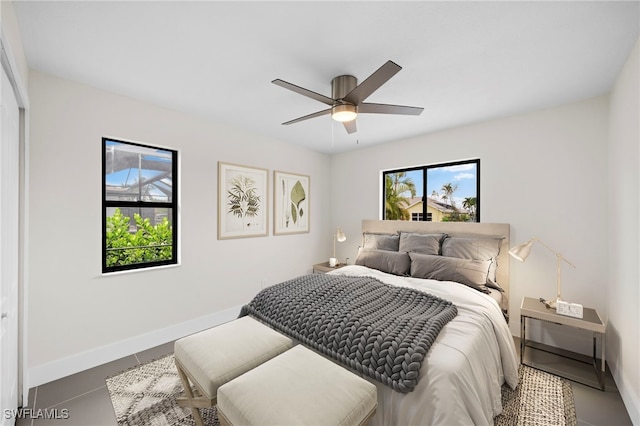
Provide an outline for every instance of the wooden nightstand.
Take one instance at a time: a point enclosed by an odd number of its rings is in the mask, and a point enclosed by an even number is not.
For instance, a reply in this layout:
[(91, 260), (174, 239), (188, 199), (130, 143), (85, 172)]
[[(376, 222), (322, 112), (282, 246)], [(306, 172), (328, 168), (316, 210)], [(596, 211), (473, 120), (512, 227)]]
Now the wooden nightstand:
[(329, 262), (328, 261), (326, 262), (320, 263), (313, 265), (313, 273), (316, 274), (322, 274), (336, 270), (345, 266), (347, 265), (343, 264), (338, 264), (337, 266), (333, 267), (329, 266)]
[[(555, 310), (548, 308), (538, 299), (526, 297), (522, 300), (520, 316), (521, 327), (520, 356), (520, 363), (526, 365), (558, 375), (558, 373), (545, 370), (539, 364), (533, 365), (524, 363), (524, 353), (526, 348), (544, 351), (580, 362), (593, 365), (598, 381), (599, 387), (587, 382), (581, 381), (571, 377), (561, 376), (566, 378), (604, 391), (605, 353), (605, 337), (606, 325), (595, 309), (583, 307), (583, 318), (577, 318), (557, 314)], [(526, 337), (526, 318), (554, 323), (559, 325), (572, 327), (593, 332), (593, 351), (591, 359), (586, 356), (535, 342), (527, 342)], [(596, 335), (600, 335), (601, 343), (601, 355), (600, 368), (598, 370), (596, 354)]]

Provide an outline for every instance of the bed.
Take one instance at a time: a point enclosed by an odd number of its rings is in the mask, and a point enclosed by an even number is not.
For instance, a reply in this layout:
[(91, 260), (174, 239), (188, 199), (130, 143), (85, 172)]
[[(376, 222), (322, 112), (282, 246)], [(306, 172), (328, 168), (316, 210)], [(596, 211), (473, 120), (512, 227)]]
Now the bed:
[[(335, 361), (342, 361), (345, 366), (375, 384), (378, 390), (378, 410), (369, 425), (493, 424), (493, 418), (501, 412), (501, 386), (505, 383), (515, 389), (518, 379), (516, 349), (507, 325), (509, 281), (508, 266), (509, 224), (443, 223), (364, 220), (362, 225), (363, 241), (355, 265), (345, 266), (329, 273), (328, 282), (342, 277), (351, 281), (372, 280), (393, 291), (423, 295), (427, 293), (448, 316), (432, 339), (426, 353), (422, 356), (414, 387), (399, 390), (383, 378), (374, 378), (366, 368), (348, 362), (311, 341), (311, 347)], [(251, 309), (243, 313), (254, 315), (280, 331), (291, 333), (293, 338), (300, 338), (299, 334), (273, 320), (281, 311), (271, 317)], [(295, 315), (305, 315), (298, 301), (287, 309), (296, 311)], [(486, 259), (488, 246), (495, 247), (490, 259)], [(281, 283), (273, 291), (283, 296)], [(451, 315), (447, 303), (454, 306), (455, 314)], [(280, 298), (274, 305), (288, 305)], [(320, 314), (315, 313), (309, 318), (319, 318)], [(312, 311), (318, 309), (311, 300)], [(305, 281), (317, 281), (308, 276)], [(446, 280), (453, 277), (460, 282)], [(303, 336), (301, 343), (308, 343)]]

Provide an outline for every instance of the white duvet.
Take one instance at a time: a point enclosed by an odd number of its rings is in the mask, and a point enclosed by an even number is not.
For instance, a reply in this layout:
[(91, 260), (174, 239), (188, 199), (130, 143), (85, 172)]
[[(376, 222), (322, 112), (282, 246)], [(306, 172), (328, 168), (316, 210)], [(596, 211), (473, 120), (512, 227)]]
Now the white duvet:
[(501, 387), (504, 382), (514, 389), (518, 382), (518, 364), (514, 342), (497, 302), (492, 298), (469, 287), (456, 283), (396, 276), (362, 266), (352, 265), (330, 272), (336, 275), (361, 275), (370, 276), (392, 285), (415, 288), (453, 302), (458, 307), (458, 315), (443, 328), (427, 355), (421, 369), (419, 382), (414, 391), (405, 394), (397, 392), (373, 379), (365, 378), (377, 386), (378, 394), (378, 406), (376, 414), (368, 425), (375, 426), (442, 425), (493, 425), (493, 418), (502, 412)]

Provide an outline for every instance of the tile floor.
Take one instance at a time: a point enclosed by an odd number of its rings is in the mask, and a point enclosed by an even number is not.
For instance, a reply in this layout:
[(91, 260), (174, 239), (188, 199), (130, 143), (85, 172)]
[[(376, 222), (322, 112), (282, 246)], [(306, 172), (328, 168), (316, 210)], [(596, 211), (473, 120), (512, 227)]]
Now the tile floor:
[[(156, 359), (173, 351), (173, 342), (143, 352), (134, 354), (95, 368), (39, 386), (30, 390), (30, 408), (35, 410), (42, 409), (59, 409), (58, 414), (62, 414), (63, 409), (68, 410), (68, 419), (19, 419), (15, 426), (117, 426), (110, 399), (105, 384), (105, 378), (140, 364)], [(632, 424), (611, 375), (607, 369), (605, 392), (572, 382), (578, 421), (578, 425), (586, 426), (593, 425), (619, 426)], [(595, 377), (592, 369), (587, 365), (576, 368), (573, 362), (554, 356), (527, 349), (525, 353), (529, 362), (548, 362), (553, 366), (560, 368), (570, 367), (572, 373), (587, 378)], [(516, 338), (516, 346), (519, 351), (519, 339)]]

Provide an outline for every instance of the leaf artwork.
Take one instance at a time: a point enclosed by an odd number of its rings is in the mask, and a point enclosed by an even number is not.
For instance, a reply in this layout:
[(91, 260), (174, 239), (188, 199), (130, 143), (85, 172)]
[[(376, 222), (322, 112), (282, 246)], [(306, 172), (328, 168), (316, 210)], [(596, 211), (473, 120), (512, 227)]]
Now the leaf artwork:
[(297, 223), (297, 219), (302, 217), (304, 213), (302, 208), (300, 207), (300, 203), (306, 199), (306, 194), (304, 190), (303, 186), (300, 181), (297, 181), (295, 185), (293, 186), (290, 197), (291, 201), (291, 212), (292, 218), (294, 223)]
[(250, 177), (243, 175), (239, 175), (228, 180), (231, 186), (227, 193), (229, 212), (242, 219), (244, 229), (245, 223), (244, 218), (248, 216), (253, 217), (258, 215), (260, 208), (260, 197), (257, 193), (256, 182)]

